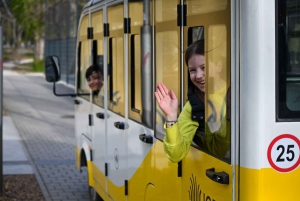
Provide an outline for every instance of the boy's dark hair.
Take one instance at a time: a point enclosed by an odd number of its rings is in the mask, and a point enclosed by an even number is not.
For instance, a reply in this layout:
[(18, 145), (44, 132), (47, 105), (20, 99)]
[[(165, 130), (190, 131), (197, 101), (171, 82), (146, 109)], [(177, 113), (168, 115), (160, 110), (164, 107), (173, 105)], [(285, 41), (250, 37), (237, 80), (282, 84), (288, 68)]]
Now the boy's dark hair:
[(103, 70), (100, 65), (94, 64), (92, 65), (86, 70), (85, 77), (87, 80), (94, 71), (97, 72), (99, 72), (102, 76), (103, 74)]

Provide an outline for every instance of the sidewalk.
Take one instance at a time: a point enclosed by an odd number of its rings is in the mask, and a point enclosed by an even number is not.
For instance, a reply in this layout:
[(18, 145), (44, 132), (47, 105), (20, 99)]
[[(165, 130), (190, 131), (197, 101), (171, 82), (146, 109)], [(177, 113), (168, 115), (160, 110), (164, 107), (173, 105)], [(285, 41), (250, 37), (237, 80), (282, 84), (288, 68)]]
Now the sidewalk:
[[(3, 129), (2, 135), (3, 143), (3, 175), (29, 175), (27, 174), (35, 175), (37, 181), (46, 201), (52, 200), (49, 195), (47, 188), (30, 158), (29, 154), (25, 146), (22, 138), (19, 132), (14, 123), (13, 119), (6, 111), (3, 103), (2, 121)], [(3, 63), (3, 78), (7, 76), (21, 76), (18, 72), (13, 71), (13, 68), (20, 63), (24, 63), (31, 62), (31, 60), (27, 60), (25, 61), (20, 61), (14, 62), (14, 61)], [(44, 73), (37, 73), (34, 75), (40, 76), (44, 76)], [(3, 82), (3, 90), (4, 91), (4, 83), (4, 79)], [(4, 97), (2, 101), (4, 102)], [(4, 96), (4, 92), (3, 93), (3, 97)]]
[[(86, 173), (85, 169), (81, 174), (78, 170), (75, 163), (75, 136), (74, 113), (74, 99), (71, 97), (56, 97), (53, 93), (53, 87), (52, 83), (46, 83), (43, 73), (37, 74), (22, 74), (12, 71), (13, 65), (8, 65), (4, 64), (3, 79), (3, 107), (6, 111), (8, 115), (3, 116), (3, 135), (4, 165), (3, 163), (4, 174), (34, 174), (41, 189), (46, 201), (88, 201), (89, 197)], [(60, 83), (58, 87), (62, 93), (72, 93), (73, 89)]]
[(34, 172), (29, 161), (29, 158), (26, 151), (23, 146), (22, 140), (10, 116), (6, 115), (4, 116), (3, 117), (3, 173), (4, 175), (25, 174), (34, 174)]
[[(3, 175), (22, 174), (34, 174), (34, 172), (29, 161), (30, 158), (27, 153), (19, 133), (15, 126), (13, 121), (11, 117), (5, 112), (5, 108), (3, 108), (3, 136)], [(13, 67), (14, 67), (20, 63), (32, 62), (32, 60), (27, 60), (21, 61), (12, 61), (3, 63), (3, 76), (9, 76), (19, 74), (16, 72), (12, 71)]]

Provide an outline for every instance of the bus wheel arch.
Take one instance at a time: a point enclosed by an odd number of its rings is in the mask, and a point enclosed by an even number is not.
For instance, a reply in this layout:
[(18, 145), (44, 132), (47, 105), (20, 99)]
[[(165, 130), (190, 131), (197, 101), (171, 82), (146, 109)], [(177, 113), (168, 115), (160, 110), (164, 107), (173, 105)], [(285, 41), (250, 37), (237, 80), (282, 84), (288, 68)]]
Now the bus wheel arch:
[(80, 168), (83, 167), (87, 167), (87, 160), (86, 155), (84, 149), (81, 149), (80, 156)]

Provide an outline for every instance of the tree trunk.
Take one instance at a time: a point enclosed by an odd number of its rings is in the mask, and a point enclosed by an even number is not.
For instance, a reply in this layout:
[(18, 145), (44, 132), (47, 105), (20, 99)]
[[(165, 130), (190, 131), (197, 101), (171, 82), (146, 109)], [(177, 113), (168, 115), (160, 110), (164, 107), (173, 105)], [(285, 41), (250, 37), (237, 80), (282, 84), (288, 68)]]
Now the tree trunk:
[(34, 49), (34, 56), (36, 60), (42, 60), (44, 57), (44, 40), (42, 37), (41, 39), (37, 39), (35, 42)]
[(19, 26), (17, 26), (17, 31), (14, 43), (14, 49), (13, 51), (15, 55), (17, 55), (21, 52), (19, 52), (20, 50), (20, 46), (22, 41), (22, 37), (23, 29)]

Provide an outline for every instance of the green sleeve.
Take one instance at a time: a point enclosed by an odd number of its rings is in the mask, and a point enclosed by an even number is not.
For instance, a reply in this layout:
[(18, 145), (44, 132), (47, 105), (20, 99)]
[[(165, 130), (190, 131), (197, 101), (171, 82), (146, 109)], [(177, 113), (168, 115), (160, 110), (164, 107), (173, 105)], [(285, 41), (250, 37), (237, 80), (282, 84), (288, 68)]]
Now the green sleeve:
[(197, 121), (193, 121), (191, 118), (191, 106), (189, 102), (187, 102), (179, 116), (178, 120), (179, 121), (170, 128), (166, 128), (166, 135), (164, 138), (164, 150), (169, 160), (175, 163), (180, 161), (186, 156), (189, 151), (193, 138), (197, 129), (199, 125)]
[[(193, 121), (191, 118), (191, 106), (189, 102), (187, 102), (179, 116), (177, 123), (170, 128), (166, 128), (166, 134), (163, 141), (164, 149), (165, 153), (169, 160), (175, 163), (180, 161), (188, 154), (192, 141), (197, 130), (199, 125), (197, 121)], [(212, 154), (221, 157), (225, 156), (230, 146), (230, 122), (225, 118), (223, 118), (219, 129), (213, 133), (210, 130), (209, 126), (205, 123), (205, 133), (201, 140), (204, 147), (203, 148)]]

